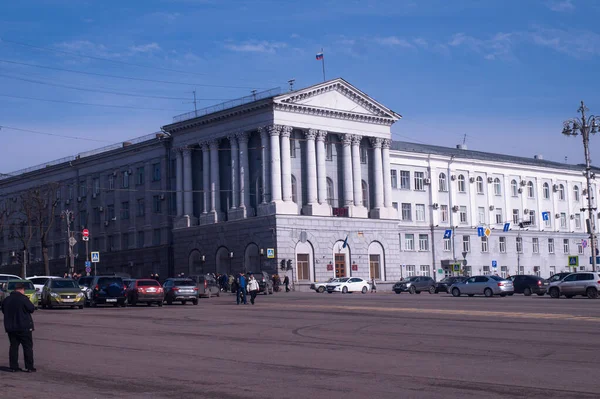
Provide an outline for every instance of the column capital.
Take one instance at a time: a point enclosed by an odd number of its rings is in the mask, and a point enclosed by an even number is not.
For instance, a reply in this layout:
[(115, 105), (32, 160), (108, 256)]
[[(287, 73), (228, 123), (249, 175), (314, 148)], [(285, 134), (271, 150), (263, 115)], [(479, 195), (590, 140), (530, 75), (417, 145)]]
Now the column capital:
[(192, 152), (191, 148), (185, 147), (187, 148), (182, 148), (181, 151), (183, 156), (186, 157), (191, 155), (191, 150)]
[(318, 130), (317, 139), (317, 141), (325, 141), (326, 137), (328, 133), (327, 131), (323, 130)]
[(270, 136), (278, 136), (281, 134), (282, 130), (282, 126), (280, 125), (270, 125), (265, 128)]
[(208, 141), (208, 145), (209, 144), (211, 150), (216, 149), (214, 150), (218, 150), (219, 144), (220, 139), (212, 139)]
[(361, 139), (362, 141), (363, 136), (359, 135), (352, 135), (351, 139), (352, 141), (352, 145), (360, 145)]
[(249, 138), (248, 132), (242, 131), (236, 133), (236, 136), (238, 140), (238, 142), (242, 143), (243, 142), (248, 142)]
[(352, 135), (348, 134), (342, 134), (342, 144), (345, 146), (350, 146), (352, 142)]
[(304, 133), (307, 140), (315, 140), (319, 132), (317, 129), (310, 129)]
[(291, 134), (293, 130), (293, 127), (291, 126), (283, 125), (281, 131), (281, 136), (284, 137), (290, 137)]
[(229, 135), (228, 134), (227, 138), (232, 146), (235, 145), (237, 145), (237, 134), (235, 133), (233, 133)]
[(373, 148), (381, 148), (383, 140), (383, 139), (375, 137), (372, 137), (369, 139), (371, 144)]
[(182, 148), (176, 147), (175, 147), (171, 149), (171, 151), (176, 157), (180, 157), (182, 154)]
[(383, 139), (382, 142), (382, 148), (384, 148), (389, 149), (391, 144), (391, 140), (389, 139)]
[(202, 141), (204, 142), (200, 142), (199, 144), (203, 152), (209, 151), (209, 142), (207, 141)]

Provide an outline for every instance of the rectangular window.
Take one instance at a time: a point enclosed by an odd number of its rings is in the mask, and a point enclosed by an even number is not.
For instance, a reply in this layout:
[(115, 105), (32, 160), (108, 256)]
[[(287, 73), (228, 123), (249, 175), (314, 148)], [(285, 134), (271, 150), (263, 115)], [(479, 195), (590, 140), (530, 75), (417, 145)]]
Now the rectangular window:
[(325, 143), (326, 147), (326, 160), (328, 161), (332, 161), (333, 159), (333, 148), (332, 137), (331, 135), (327, 135)]
[(397, 170), (393, 169), (390, 170), (391, 174), (391, 184), (392, 188), (396, 189), (397, 187), (398, 182), (397, 175)]
[(518, 274), (523, 275), (524, 273), (524, 266), (519, 266), (518, 273)]
[(550, 238), (548, 240), (548, 251), (550, 254), (554, 254), (554, 239)]
[(161, 230), (159, 229), (154, 229), (153, 232), (153, 245), (156, 246), (161, 245)]
[(563, 239), (563, 253), (565, 254), (569, 254), (570, 250), (569, 245), (569, 239)]
[(414, 172), (414, 185), (415, 185), (414, 189), (417, 191), (423, 191), (424, 189), (424, 172)]
[(114, 182), (114, 177), (112, 174), (108, 176), (108, 189), (110, 190), (114, 190), (115, 187)]
[(427, 251), (429, 250), (428, 235), (426, 234), (419, 234), (419, 251)]
[(144, 248), (145, 244), (145, 232), (143, 231), (138, 231), (137, 234), (137, 248)]
[(460, 206), (459, 211), (459, 219), (461, 224), (466, 224), (468, 223), (467, 214), (467, 207), (465, 206)]
[(423, 276), (430, 276), (430, 266), (428, 265), (421, 265), (420, 268), (420, 275)]
[(153, 212), (156, 213), (161, 213), (162, 211), (162, 203), (159, 195), (155, 195), (154, 197), (153, 195)]
[(98, 178), (94, 178), (93, 181), (93, 194), (97, 196), (100, 192), (100, 179)]
[(407, 221), (412, 221), (412, 213), (411, 204), (409, 203), (402, 203), (402, 220)]
[(361, 146), (360, 149), (360, 156), (361, 164), (367, 164), (368, 153), (367, 152), (367, 148), (363, 146)]
[(581, 214), (577, 213), (574, 216), (575, 224), (575, 228), (577, 229), (581, 229)]
[(130, 184), (130, 176), (128, 171), (124, 171), (122, 174), (122, 188), (129, 188)]
[(397, 212), (399, 208), (398, 207), (398, 202), (392, 202), (392, 206)]
[(79, 213), (79, 226), (83, 228), (88, 226), (88, 215), (86, 210), (81, 210)]
[(95, 224), (99, 224), (101, 221), (101, 216), (100, 212), (99, 207), (95, 207), (94, 209), (93, 207), (93, 223)]
[(513, 209), (513, 217), (512, 215), (513, 220), (513, 224), (517, 224), (518, 226), (519, 220), (519, 210), (517, 209)]
[(540, 266), (534, 266), (534, 274), (539, 277), (541, 276), (541, 270)]
[(567, 218), (566, 213), (562, 212), (564, 213), (560, 213), (560, 227), (562, 228), (566, 228), (567, 226)]
[(112, 204), (107, 206), (106, 214), (107, 216), (107, 220), (116, 220), (115, 211), (114, 205)]
[(122, 244), (121, 249), (128, 249), (130, 243), (129, 236), (130, 238), (129, 233), (123, 233), (121, 237), (122, 239)]
[(549, 216), (544, 222), (545, 227), (549, 227), (547, 228), (551, 227), (551, 221)]
[(449, 218), (448, 207), (448, 205), (441, 205), (440, 208), (440, 216), (441, 222), (448, 222)]
[(463, 252), (470, 252), (470, 236), (466, 235), (464, 235), (462, 240), (463, 248)]
[(408, 251), (414, 251), (415, 247), (414, 246), (414, 234), (405, 234), (405, 250)]
[(302, 254), (298, 253), (297, 256), (297, 262), (296, 260), (297, 265), (298, 281), (310, 281), (309, 254)]
[(410, 172), (408, 171), (400, 171), (400, 188), (403, 189), (410, 189)]
[(482, 237), (481, 238), (481, 252), (486, 253), (488, 252), (488, 237), (484, 236)]
[(485, 208), (483, 207), (478, 207), (478, 222), (480, 225), (485, 224)]
[(417, 204), (415, 205), (416, 215), (416, 221), (425, 221), (425, 205), (423, 204)]
[(580, 243), (577, 244), (578, 248), (578, 253), (579, 255), (583, 255), (584, 253), (584, 249), (582, 244)]
[(138, 167), (136, 170), (136, 185), (143, 185), (145, 182), (145, 167), (141, 166), (143, 167)]
[(380, 255), (378, 254), (371, 254), (370, 256), (369, 254), (370, 274), (370, 278), (374, 278), (375, 280), (379, 280), (380, 278)]
[(68, 188), (68, 196), (69, 200), (72, 200), (74, 195), (74, 189), (72, 185), (69, 185)]
[(490, 266), (483, 266), (483, 275), (488, 275), (492, 274), (490, 272)]
[(451, 241), (451, 239), (447, 238), (442, 240), (444, 241), (444, 251), (451, 251), (452, 246)]
[(406, 269), (407, 275), (408, 277), (412, 277), (415, 276), (415, 266), (413, 265), (406, 265)]
[(550, 266), (550, 276), (554, 276), (552, 275), (556, 274), (556, 267), (554, 266)]
[(464, 275), (469, 276), (473, 275), (472, 274), (472, 267), (470, 266), (463, 266), (463, 269)]
[(82, 197), (86, 197), (87, 193), (87, 186), (85, 181), (81, 181), (79, 185), (79, 196)]
[(121, 203), (121, 219), (126, 220), (124, 219), (129, 219), (129, 202), (127, 201)]
[(502, 209), (500, 208), (496, 208), (496, 211), (495, 220), (497, 224), (503, 224), (504, 222)]
[(535, 238), (532, 238), (532, 249), (533, 253), (539, 253), (539, 240), (537, 237), (533, 237)]
[(110, 235), (108, 236), (107, 237), (107, 244), (106, 251), (109, 252), (116, 250), (114, 243), (115, 244), (114, 236)]
[(536, 224), (536, 212), (532, 210), (532, 211), (529, 212), (529, 220), (532, 226), (535, 226)]
[(292, 158), (296, 158), (296, 141), (294, 138), (290, 138), (290, 157)]
[(507, 278), (508, 272), (508, 267), (506, 266), (501, 266), (501, 277), (503, 278)]
[(521, 253), (523, 252), (523, 248), (522, 237), (517, 237), (516, 240), (516, 249), (517, 253)]
[(145, 199), (143, 198), (137, 200), (137, 216), (144, 216), (145, 214)]

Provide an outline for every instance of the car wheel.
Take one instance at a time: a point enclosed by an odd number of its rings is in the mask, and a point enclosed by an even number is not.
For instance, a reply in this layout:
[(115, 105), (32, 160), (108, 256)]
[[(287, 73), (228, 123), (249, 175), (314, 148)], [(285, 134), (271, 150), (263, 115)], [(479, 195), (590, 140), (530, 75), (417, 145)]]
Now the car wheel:
[(409, 290), (410, 295), (411, 294), (415, 294), (416, 292), (416, 288), (413, 286), (411, 286)]
[(475, 295), (473, 294), (468, 294), (468, 297), (472, 297)]
[(182, 305), (186, 305), (187, 301), (184, 300), (182, 301), (181, 302)]
[(456, 288), (453, 288), (451, 292), (454, 297), (459, 297), (461, 294), (459, 289), (455, 287)]
[(81, 311), (84, 307), (83, 305), (79, 305), (78, 307)]
[(323, 293), (325, 291), (324, 287), (319, 287), (317, 291), (319, 293)]
[(198, 299), (195, 299), (192, 301), (193, 305), (198, 305), (198, 301), (199, 303)]
[(560, 297), (560, 293), (558, 288), (553, 288), (549, 290), (550, 297), (555, 299)]
[(362, 294), (366, 294), (368, 291), (367, 287), (366, 286), (362, 288), (361, 292)]
[(429, 294), (436, 294), (437, 292), (435, 287), (433, 286), (432, 285), (429, 289)]
[(348, 288), (344, 286), (342, 289), (342, 293), (345, 294), (349, 293), (348, 292)]
[(167, 298), (166, 301), (167, 305), (172, 305), (173, 303), (172, 299), (171, 298)]
[(490, 288), (486, 288), (484, 291), (484, 295), (487, 297), (491, 297), (493, 296), (493, 292)]
[(544, 293), (539, 293), (536, 295), (540, 296), (544, 296), (546, 294)]
[(401, 294), (402, 291), (396, 290), (398, 291), (395, 291), (396, 294)]
[(147, 306), (150, 307), (152, 306), (152, 303), (151, 302), (147, 302)]
[(586, 291), (587, 297), (591, 299), (597, 299), (598, 297), (598, 292), (595, 288), (591, 287), (589, 287)]
[(531, 296), (532, 294), (532, 290), (528, 287), (526, 287), (523, 292), (524, 295), (527, 296)]
[(157, 305), (160, 307), (164, 306), (163, 305), (163, 302), (161, 301), (156, 303), (158, 304)]

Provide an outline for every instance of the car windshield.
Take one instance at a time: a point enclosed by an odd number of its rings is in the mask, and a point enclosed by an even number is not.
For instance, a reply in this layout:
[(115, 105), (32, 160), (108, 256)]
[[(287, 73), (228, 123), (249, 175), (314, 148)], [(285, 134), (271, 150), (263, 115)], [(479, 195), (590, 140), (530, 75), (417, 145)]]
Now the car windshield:
[(412, 282), (416, 281), (418, 277), (409, 277), (411, 278), (406, 278), (403, 280), (401, 281), (406, 282), (410, 282), (408, 281)]
[(196, 283), (192, 280), (175, 280), (174, 282), (174, 286), (196, 286)]
[(345, 282), (349, 280), (349, 278), (341, 278), (337, 281), (335, 282)]
[(137, 283), (138, 287), (159, 286), (159, 284), (157, 281), (145, 280), (143, 281), (138, 281)]
[(42, 285), (43, 285), (50, 279), (48, 278), (36, 277), (38, 278), (34, 278), (28, 279), (35, 284)]
[(0, 281), (6, 281), (16, 278), (20, 278), (16, 276), (0, 276)]
[(122, 278), (116, 277), (109, 277), (105, 278), (100, 278), (98, 281), (98, 285), (103, 288), (115, 284), (123, 286), (123, 282)]
[(55, 288), (62, 289), (79, 288), (76, 282), (72, 280), (53, 280), (50, 287)]
[(503, 281), (506, 280), (498, 276), (492, 275), (488, 276), (488, 277), (496, 281)]
[(33, 290), (35, 289), (33, 283), (29, 282), (30, 281), (24, 282), (16, 281), (12, 281), (8, 283), (7, 291), (14, 291), (16, 286), (16, 284), (23, 284), (25, 290)]
[(560, 274), (556, 274), (552, 276), (548, 279), (549, 282), (553, 282), (562, 280), (566, 275)]

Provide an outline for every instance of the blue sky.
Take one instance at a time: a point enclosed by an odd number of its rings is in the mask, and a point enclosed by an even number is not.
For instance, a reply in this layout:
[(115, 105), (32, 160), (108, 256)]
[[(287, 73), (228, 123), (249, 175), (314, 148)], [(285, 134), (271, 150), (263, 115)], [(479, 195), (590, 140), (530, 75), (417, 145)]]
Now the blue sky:
[[(600, 35), (598, 27), (600, 3), (589, 0), (361, 0), (286, 1), (282, 0), (155, 0), (135, 1), (22, 0), (0, 4), (0, 125), (87, 139), (61, 138), (7, 129), (0, 130), (4, 144), (0, 149), (0, 174), (157, 131), (177, 114), (193, 109), (192, 90), (196, 90), (199, 108), (246, 95), (254, 88), (259, 90), (279, 86), (286, 88), (288, 79), (295, 78), (297, 89), (322, 80), (320, 63), (315, 60), (315, 52), (324, 47), (327, 78), (342, 77), (405, 117), (393, 127), (394, 139), (453, 146), (466, 138), (468, 148), (527, 156), (542, 154), (548, 159), (573, 163), (583, 161), (581, 139), (561, 137), (562, 121), (575, 116), (580, 100), (585, 100), (591, 111), (600, 114), (599, 86)], [(600, 163), (600, 137), (592, 139), (592, 159)], [(145, 80), (117, 79), (93, 74), (126, 76)], [(105, 107), (76, 104), (72, 102), (109, 105)], [(57, 69), (39, 68), (23, 64), (40, 65)], [(91, 74), (78, 74), (64, 70), (83, 71)], [(66, 102), (38, 101), (31, 98)], [(156, 80), (181, 83), (160, 83)]]

